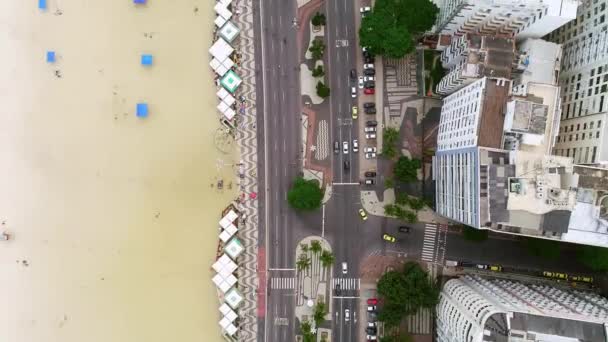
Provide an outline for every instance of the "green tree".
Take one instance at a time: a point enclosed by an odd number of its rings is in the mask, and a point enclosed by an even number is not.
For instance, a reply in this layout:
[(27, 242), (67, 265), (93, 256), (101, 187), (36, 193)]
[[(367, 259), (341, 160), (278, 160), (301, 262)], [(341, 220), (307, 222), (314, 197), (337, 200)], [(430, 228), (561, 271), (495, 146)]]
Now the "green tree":
[(399, 139), (399, 131), (392, 127), (386, 127), (383, 132), (383, 142), (382, 155), (389, 159), (393, 159), (397, 154), (397, 143)]
[(389, 271), (382, 275), (377, 285), (378, 294), (384, 299), (385, 304), (383, 312), (388, 311), (380, 316), (379, 314), (379, 319), (383, 321), (388, 325), (397, 325), (405, 315), (416, 313), (421, 308), (430, 308), (435, 306), (438, 302), (439, 288), (436, 283), (430, 281), (427, 273), (416, 262), (409, 262), (404, 264), (403, 271)]
[(322, 247), (320, 241), (316, 240), (313, 240), (311, 243), (311, 245), (310, 250), (315, 254), (317, 254), (322, 251)]
[(412, 36), (426, 31), (432, 27), (434, 23), (438, 12), (438, 8), (428, 0), (377, 0), (372, 12), (362, 19), (361, 27), (359, 32), (361, 46), (368, 47), (372, 53), (379, 54), (394, 58), (401, 58), (414, 50), (414, 44)]
[(316, 327), (319, 327), (321, 323), (325, 320), (325, 315), (327, 314), (328, 310), (327, 305), (322, 301), (317, 301), (317, 302), (313, 310), (313, 318)]
[(307, 254), (300, 254), (296, 264), (298, 271), (303, 271), (308, 269), (311, 265), (311, 261)]
[(417, 212), (424, 208), (425, 204), (425, 202), (423, 199), (412, 197), (410, 197), (409, 200), (408, 204), (410, 208)]
[(304, 342), (314, 342), (315, 340), (315, 334), (312, 333), (312, 329), (311, 324), (309, 321), (304, 321), (300, 323), (300, 328)]
[(300, 243), (300, 248), (301, 248), (303, 252), (308, 252), (309, 248), (309, 245), (305, 243)]
[(414, 223), (417, 221), (417, 217), (418, 218), (416, 213), (408, 210), (404, 210), (403, 216), (399, 218), (406, 221), (409, 223)]
[(384, 207), (384, 211), (385, 215), (396, 217), (398, 214), (400, 208), (396, 205), (392, 204), (386, 204)]
[(322, 266), (327, 268), (333, 264), (335, 260), (335, 259), (334, 255), (330, 252), (326, 250), (322, 250), (324, 251), (321, 254), (320, 259)]
[(311, 22), (314, 26), (322, 26), (326, 25), (326, 18), (324, 14), (319, 12), (316, 12), (314, 16), (312, 17)]
[(478, 242), (484, 241), (487, 240), (488, 236), (488, 230), (482, 229), (477, 229), (469, 226), (463, 225), (463, 229), (462, 230), (464, 239), (471, 241)]
[(330, 88), (326, 86), (323, 82), (319, 81), (317, 84), (316, 89), (317, 95), (320, 97), (325, 98), (329, 97), (330, 93)]
[(318, 181), (314, 180), (307, 180), (302, 177), (297, 177), (287, 195), (288, 202), (292, 208), (298, 210), (309, 211), (317, 209), (321, 206), (324, 193), (322, 189), (319, 186)]
[(401, 156), (395, 164), (394, 169), (394, 175), (397, 180), (401, 182), (412, 182), (417, 180), (417, 171), (421, 166), (420, 160), (416, 159), (411, 159), (405, 156)]
[(310, 51), (314, 60), (318, 60), (322, 59), (324, 53), (325, 47), (325, 45), (323, 41), (319, 39), (314, 39), (312, 42), (310, 48), (309, 46), (309, 51)]
[(560, 242), (551, 240), (531, 238), (526, 238), (525, 243), (528, 250), (531, 254), (537, 256), (550, 260), (557, 260), (560, 255)]
[(312, 76), (315, 77), (321, 77), (325, 75), (324, 70), (322, 65), (318, 65), (317, 67), (312, 70)]
[(591, 246), (580, 246), (577, 255), (577, 259), (583, 264), (595, 271), (608, 271), (608, 249), (606, 248)]
[(385, 184), (384, 182), (385, 188), (389, 189), (390, 188), (394, 188), (394, 181), (392, 177), (389, 177), (385, 178)]
[(386, 335), (380, 338), (379, 341), (382, 342), (412, 342), (413, 340), (412, 336), (406, 333), (399, 333), (401, 334), (391, 335)]

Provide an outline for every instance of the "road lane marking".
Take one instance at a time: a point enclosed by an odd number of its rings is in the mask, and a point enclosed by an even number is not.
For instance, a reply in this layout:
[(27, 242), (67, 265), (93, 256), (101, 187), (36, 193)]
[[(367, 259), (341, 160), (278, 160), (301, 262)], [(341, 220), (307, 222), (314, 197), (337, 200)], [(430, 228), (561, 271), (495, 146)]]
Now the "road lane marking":
[(323, 204), (322, 209), (322, 237), (324, 237), (325, 227), (325, 204)]
[(359, 296), (333, 296), (334, 299), (358, 299), (361, 297)]
[(354, 183), (356, 182), (351, 183), (335, 182), (331, 184), (334, 185), (355, 185), (359, 186), (361, 184), (359, 183)]

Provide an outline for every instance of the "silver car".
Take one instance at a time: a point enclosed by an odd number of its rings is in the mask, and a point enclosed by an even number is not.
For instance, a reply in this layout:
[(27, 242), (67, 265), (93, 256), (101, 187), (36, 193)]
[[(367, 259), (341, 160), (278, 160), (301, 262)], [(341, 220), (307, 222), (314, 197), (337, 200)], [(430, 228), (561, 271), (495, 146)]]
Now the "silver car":
[(343, 152), (344, 154), (348, 154), (349, 152), (349, 145), (347, 141), (344, 141), (343, 144)]
[(351, 96), (352, 98), (356, 98), (357, 96), (357, 91), (356, 87), (351, 87)]
[(352, 143), (352, 148), (353, 152), (357, 152), (359, 151), (358, 144), (358, 140), (356, 139), (354, 139)]
[(374, 133), (368, 133), (364, 136), (366, 136), (366, 139), (376, 139), (376, 134)]
[(373, 153), (377, 152), (377, 148), (375, 147), (365, 147), (364, 150), (364, 152), (368, 153), (375, 152)]
[(376, 158), (376, 153), (372, 152), (368, 153), (365, 153), (365, 158), (367, 159), (371, 159)]

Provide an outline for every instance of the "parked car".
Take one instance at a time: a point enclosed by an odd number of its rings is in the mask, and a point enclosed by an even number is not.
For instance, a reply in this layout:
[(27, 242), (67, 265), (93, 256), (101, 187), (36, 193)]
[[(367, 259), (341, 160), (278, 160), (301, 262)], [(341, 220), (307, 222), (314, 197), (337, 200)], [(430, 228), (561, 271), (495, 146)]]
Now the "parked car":
[(347, 264), (346, 262), (342, 262), (342, 272), (343, 274), (347, 274), (348, 273), (348, 269)]
[(357, 73), (356, 69), (351, 69), (350, 73), (350, 77), (352, 81), (356, 81), (357, 77)]
[(339, 154), (340, 152), (340, 146), (339, 141), (335, 141), (334, 144), (334, 152), (335, 154)]
[(357, 92), (356, 87), (351, 87), (351, 96), (352, 98), (356, 98), (357, 96)]
[(366, 82), (375, 81), (375, 77), (373, 76), (364, 76), (364, 82)]
[(368, 305), (367, 308), (367, 312), (377, 312), (377, 310), (375, 309), (377, 309), (375, 305)]
[(374, 127), (378, 124), (376, 120), (370, 120), (365, 123), (367, 124), (365, 125)]
[(359, 150), (359, 146), (358, 141), (357, 139), (353, 139), (352, 146), (353, 144), (352, 148), (353, 152), (358, 152)]
[(368, 336), (372, 336), (377, 334), (377, 328), (367, 327), (366, 326), (365, 332), (366, 330), (366, 334), (368, 334)]
[(365, 69), (374, 69), (374, 64), (364, 64), (363, 67)]
[(366, 114), (376, 114), (376, 108), (374, 107), (372, 108), (365, 108), (364, 111)]
[(365, 209), (359, 209), (358, 212), (360, 216), (363, 221), (367, 220), (367, 215), (365, 211), (363, 210)]
[(375, 184), (374, 180), (372, 179), (365, 179), (364, 184), (367, 185), (371, 185)]
[(498, 272), (502, 272), (502, 266), (498, 265), (493, 265), (488, 268), (492, 271)]
[(372, 11), (371, 10), (371, 7), (367, 6), (363, 7), (360, 8), (360, 13), (363, 13), (361, 14), (368, 12)]
[(358, 117), (358, 108), (357, 106), (353, 106), (352, 109), (352, 119), (357, 119)]
[(373, 312), (368, 312), (367, 314), (367, 318), (369, 322), (377, 322), (377, 313)]
[(359, 89), (363, 89), (364, 85), (364, 78), (363, 76), (359, 76), (358, 81), (358, 85)]
[(364, 60), (364, 63), (368, 63), (371, 64), (375, 63), (375, 58), (373, 56), (369, 55), (365, 55), (363, 56)]
[(374, 133), (369, 133), (365, 134), (366, 139), (376, 139), (376, 134)]
[(368, 82), (364, 82), (364, 88), (375, 88), (375, 82), (373, 81), (366, 81)]
[(409, 233), (411, 229), (410, 227), (406, 226), (399, 226), (398, 229), (399, 232), (405, 233)]
[(372, 127), (368, 126), (367, 126), (364, 128), (364, 132), (368, 133), (371, 132), (375, 132), (377, 131), (376, 127), (370, 126)]
[(568, 279), (571, 281), (580, 282), (592, 283), (593, 282), (593, 278), (592, 277), (584, 276), (572, 276)]
[(346, 160), (345, 162), (344, 160), (344, 170), (347, 171), (350, 169), (350, 161)]
[(372, 153), (374, 152), (370, 153), (365, 153), (365, 158), (367, 159), (371, 159), (376, 158), (376, 153)]
[(375, 70), (373, 69), (365, 69), (364, 71), (363, 69), (363, 74), (367, 76), (374, 76), (375, 74)]
[[(365, 88), (364, 90), (364, 94), (368, 95), (372, 95), (376, 93), (375, 92), (374, 88)], [(356, 97), (355, 95), (354, 97)]]
[(350, 313), (349, 309), (345, 309), (344, 315), (345, 319), (346, 322), (347, 320), (347, 323), (350, 319)]
[(564, 280), (568, 278), (568, 275), (563, 273), (545, 271), (544, 273), (543, 271), (543, 276), (559, 279), (564, 279)]
[(376, 172), (374, 171), (366, 171), (364, 174), (365, 177), (376, 177)]
[(396, 243), (396, 238), (390, 235), (385, 233), (385, 234), (382, 235), (383, 240), (394, 243), (395, 241)]
[(370, 298), (368, 299), (367, 300), (367, 304), (370, 305), (377, 305), (378, 301), (377, 298)]
[(347, 141), (344, 141), (343, 144), (343, 152), (344, 154), (348, 154), (349, 152), (349, 145)]
[(375, 335), (366, 335), (367, 342), (368, 341), (375, 341), (377, 340), (377, 336)]
[(364, 150), (364, 152), (368, 153), (369, 151), (369, 153), (374, 152), (374, 153), (377, 152), (377, 148), (375, 147), (365, 147)]
[(363, 105), (364, 109), (373, 108), (375, 108), (376, 104), (373, 102), (365, 102)]

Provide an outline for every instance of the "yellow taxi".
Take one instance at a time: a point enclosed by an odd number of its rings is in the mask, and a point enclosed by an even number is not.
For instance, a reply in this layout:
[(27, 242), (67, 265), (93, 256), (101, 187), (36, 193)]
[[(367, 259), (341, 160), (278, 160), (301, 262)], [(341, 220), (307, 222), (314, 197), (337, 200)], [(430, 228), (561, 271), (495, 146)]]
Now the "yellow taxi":
[(357, 119), (358, 117), (358, 108), (357, 106), (353, 106), (352, 109), (352, 119)]
[(359, 209), (359, 211), (358, 211), (360, 216), (363, 221), (367, 220), (367, 218), (368, 218), (366, 213), (363, 209)]
[(388, 234), (383, 234), (383, 237), (382, 235), (383, 240), (394, 243), (395, 241), (396, 243), (396, 238)]

